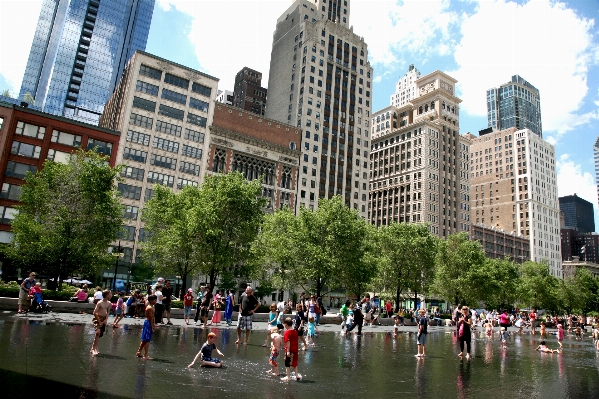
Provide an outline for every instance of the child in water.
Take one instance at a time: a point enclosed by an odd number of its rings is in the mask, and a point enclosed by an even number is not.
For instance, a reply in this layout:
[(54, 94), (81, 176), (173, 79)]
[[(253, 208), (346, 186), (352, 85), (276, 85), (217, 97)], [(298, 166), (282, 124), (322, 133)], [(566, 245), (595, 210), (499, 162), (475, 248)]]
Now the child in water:
[(540, 333), (540, 337), (543, 338), (547, 338), (547, 333), (546, 326), (545, 322), (541, 322)]
[(489, 338), (487, 339), (491, 339), (492, 338), (493, 328), (492, 324), (490, 321), (486, 321), (485, 325), (486, 335)]
[(564, 338), (565, 333), (562, 324), (558, 324), (557, 327), (558, 329), (557, 334), (557, 338), (560, 349), (563, 347), (562, 342)]
[(507, 347), (507, 340), (510, 334), (509, 333), (505, 327), (501, 327), (501, 335), (502, 345), (503, 347)]
[(550, 349), (546, 346), (546, 342), (545, 340), (541, 340), (539, 345), (537, 346), (536, 350), (542, 352), (548, 353), (552, 353), (559, 352), (559, 349)]
[(307, 340), (310, 346), (315, 346), (315, 334), (318, 330), (316, 326), (314, 317), (310, 316), (308, 320)]
[(399, 321), (400, 321), (398, 316), (393, 316), (394, 320), (393, 337), (396, 337), (399, 331), (399, 327), (400, 327)]
[(222, 363), (220, 359), (212, 357), (212, 351), (215, 349), (219, 356), (224, 357), (224, 355), (221, 351), (217, 349), (216, 345), (217, 335), (214, 333), (209, 333), (206, 341), (203, 345), (201, 349), (198, 353), (193, 360), (191, 364), (187, 365), (190, 369), (201, 356), (201, 367), (209, 367), (220, 368), (222, 367)]
[(271, 369), (267, 373), (274, 376), (280, 376), (277, 360), (282, 344), (282, 338), (277, 327), (273, 327), (270, 329), (271, 333), (271, 349), (269, 357), (269, 364), (271, 365)]

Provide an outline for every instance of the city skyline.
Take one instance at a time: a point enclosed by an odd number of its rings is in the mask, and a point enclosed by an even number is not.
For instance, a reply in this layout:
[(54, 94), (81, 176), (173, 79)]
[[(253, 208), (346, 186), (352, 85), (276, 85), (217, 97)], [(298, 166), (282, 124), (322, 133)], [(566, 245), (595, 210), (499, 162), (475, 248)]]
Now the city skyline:
[[(398, 79), (406, 73), (411, 63), (425, 75), (438, 69), (456, 78), (458, 96), (463, 99), (460, 109), (461, 133), (476, 133), (486, 127), (486, 89), (508, 82), (512, 75), (519, 74), (540, 90), (543, 121), (543, 137), (555, 145), (558, 164), (558, 188), (560, 196), (576, 194), (597, 206), (593, 153), (593, 145), (599, 134), (599, 65), (595, 49), (598, 41), (595, 21), (597, 0), (585, 3), (537, 1), (441, 2), (408, 2), (398, 5), (393, 1), (372, 2), (353, 0), (350, 25), (369, 45), (369, 58), (374, 68), (373, 112), (387, 106)], [(232, 90), (235, 73), (246, 65), (263, 73), (263, 82), (267, 82), (273, 33), (277, 19), (292, 1), (207, 1), (157, 0), (146, 51), (213, 75), (221, 79), (218, 88)], [(17, 1), (0, 0), (0, 72), (0, 89), (9, 89), (16, 95), (25, 66), (42, 0)], [(209, 60), (195, 54), (214, 54)], [(19, 29), (19, 39), (14, 40), (15, 29)], [(490, 23), (503, 18), (505, 23)]]

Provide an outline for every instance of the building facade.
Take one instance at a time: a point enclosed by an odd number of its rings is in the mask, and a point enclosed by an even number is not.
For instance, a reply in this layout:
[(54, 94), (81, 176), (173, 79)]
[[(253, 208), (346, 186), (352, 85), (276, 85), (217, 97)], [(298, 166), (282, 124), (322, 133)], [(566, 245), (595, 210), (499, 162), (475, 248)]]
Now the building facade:
[(486, 227), (473, 223), (471, 226), (471, 239), (475, 240), (480, 242), (488, 258), (497, 259), (501, 259), (508, 258), (514, 262), (520, 264), (530, 260), (530, 243), (528, 239), (522, 236), (512, 232), (508, 232), (491, 227), (491, 228)]
[[(368, 221), (378, 226), (389, 224), (393, 221), (400, 222), (427, 223), (432, 233), (445, 238), (449, 234), (470, 230), (470, 184), (469, 163), (470, 139), (459, 134), (459, 105), (461, 100), (454, 95), (456, 80), (440, 71), (436, 71), (415, 81), (417, 95), (409, 102), (389, 113), (391, 125), (396, 127), (372, 140), (369, 205)], [(376, 133), (379, 111), (372, 121), (372, 136)]]
[(598, 137), (594, 144), (593, 148), (595, 171), (597, 186), (598, 204), (599, 202), (599, 137)]
[(421, 74), (412, 63), (404, 76), (399, 79), (396, 85), (396, 89), (395, 93), (391, 95), (390, 102), (391, 106), (400, 107), (409, 102), (418, 95), (417, 91), (416, 82), (421, 76)]
[(582, 232), (575, 228), (571, 227), (562, 227), (560, 231), (562, 256), (562, 261), (571, 261), (576, 255), (582, 260), (595, 263), (599, 263), (599, 234), (592, 232)]
[(138, 242), (145, 239), (146, 234), (139, 216), (145, 202), (153, 198), (154, 184), (160, 184), (177, 191), (188, 185), (199, 186), (208, 168), (205, 154), (208, 150), (209, 127), (212, 123), (218, 79), (200, 72), (138, 50), (129, 62), (113, 95), (106, 105), (99, 125), (121, 132), (120, 150), (117, 155), (117, 163), (125, 165), (121, 175), (124, 180), (118, 184), (125, 210), (125, 233), (120, 244), (124, 247), (125, 263), (129, 258), (136, 264), (139, 253)]
[(301, 137), (301, 130), (294, 126), (285, 124), (258, 116), (250, 111), (244, 110), (224, 104), (216, 103), (214, 113), (213, 123), (210, 127), (210, 137), (207, 158), (207, 175), (237, 171), (241, 173), (250, 181), (263, 175), (262, 194), (269, 201), (264, 211), (272, 213), (274, 210), (286, 207), (295, 212), (297, 182), (299, 163), (301, 153), (298, 148)]
[(145, 50), (152, 17), (155, 0), (44, 0), (19, 95), (21, 99), (29, 92), (35, 99), (35, 105), (41, 107), (45, 112), (97, 125), (106, 102), (112, 94), (124, 70), (126, 63), (138, 49)]
[(228, 90), (218, 90), (218, 93), (216, 98), (216, 102), (220, 102), (220, 103), (229, 105), (233, 105), (233, 92), (232, 92)]
[(15, 206), (19, 204), (19, 198), (27, 171), (34, 173), (42, 168), (45, 161), (49, 159), (58, 162), (68, 162), (69, 154), (80, 148), (88, 150), (95, 148), (99, 152), (109, 157), (108, 161), (111, 166), (115, 166), (119, 147), (120, 133), (115, 131), (79, 122), (8, 103), (0, 103), (0, 146), (4, 155), (0, 158), (0, 177), (2, 188), (0, 195), (0, 242), (7, 243), (12, 241), (12, 236), (10, 223), (17, 213)]
[(540, 99), (540, 92), (535, 87), (518, 75), (513, 75), (511, 81), (504, 84), (497, 88), (492, 88), (487, 91), (487, 104), (488, 126), (498, 130), (503, 130), (513, 127), (517, 129), (528, 129), (542, 137), (542, 129)]
[(368, 156), (370, 148), (369, 125), (372, 96), (372, 69), (368, 60), (368, 50), (363, 38), (355, 34), (349, 26), (350, 0), (297, 0), (279, 17), (273, 40), (268, 88), (268, 105), (265, 115), (269, 118), (301, 128), (304, 136), (302, 141), (298, 193), (298, 204), (311, 209), (317, 208), (319, 199), (339, 195), (343, 198), (346, 205), (358, 210), (363, 217), (367, 217), (368, 175)]
[(267, 89), (261, 86), (262, 74), (259, 72), (247, 67), (245, 67), (236, 74), (235, 81), (232, 104), (234, 106), (256, 114), (263, 115), (265, 114), (267, 95)]
[(472, 144), (470, 149), (471, 201), (471, 219), (473, 223), (486, 227), (502, 230), (527, 238), (530, 242), (530, 259), (538, 262), (547, 261), (553, 276), (561, 277), (561, 248), (559, 236), (559, 220), (560, 214), (557, 193), (554, 147), (529, 129), (510, 128), (502, 131), (485, 130), (479, 137), (471, 136)]
[(589, 233), (595, 231), (594, 214), (593, 204), (581, 198), (575, 194), (573, 195), (559, 197), (559, 207), (564, 216), (564, 227), (574, 227), (581, 233)]

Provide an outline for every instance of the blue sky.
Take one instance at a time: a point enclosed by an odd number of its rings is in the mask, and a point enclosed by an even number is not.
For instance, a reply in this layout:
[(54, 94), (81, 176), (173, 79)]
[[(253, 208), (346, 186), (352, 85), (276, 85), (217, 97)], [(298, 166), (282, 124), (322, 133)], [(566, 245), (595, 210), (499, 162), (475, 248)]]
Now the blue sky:
[[(458, 80), (458, 95), (461, 99), (461, 132), (476, 132), (486, 126), (486, 89), (508, 82), (513, 74), (519, 74), (540, 89), (544, 137), (556, 146), (559, 196), (577, 194), (594, 204), (597, 222), (599, 218), (592, 147), (599, 134), (599, 0), (569, 1), (532, 0), (528, 1), (486, 0), (351, 0), (350, 22), (356, 34), (364, 36), (375, 73), (373, 111), (387, 106), (397, 80), (413, 63), (424, 75), (440, 69)], [(235, 73), (245, 66), (262, 71), (267, 86), (272, 38), (277, 18), (292, 4), (291, 0), (157, 0), (147, 51), (162, 57), (203, 71), (220, 79), (219, 88), (232, 90)], [(18, 91), (42, 0), (0, 0), (0, 90)]]

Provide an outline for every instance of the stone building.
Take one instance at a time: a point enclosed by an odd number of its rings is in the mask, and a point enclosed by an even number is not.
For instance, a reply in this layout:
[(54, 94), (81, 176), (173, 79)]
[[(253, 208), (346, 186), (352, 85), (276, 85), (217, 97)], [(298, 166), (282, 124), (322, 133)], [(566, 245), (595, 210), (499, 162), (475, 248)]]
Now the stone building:
[(262, 73), (247, 67), (245, 67), (236, 74), (233, 95), (232, 103), (235, 107), (243, 109), (260, 115), (264, 115), (266, 107), (267, 95), (267, 89), (261, 86)]
[(491, 228), (473, 223), (471, 226), (471, 239), (481, 242), (483, 248), (487, 257), (495, 259), (501, 259), (508, 258), (516, 263), (523, 263), (530, 260), (530, 243), (528, 238), (513, 232), (509, 232), (491, 227)]

